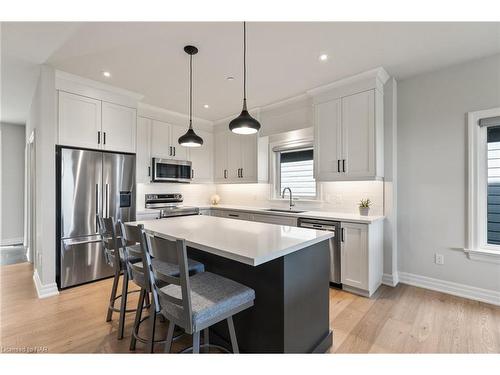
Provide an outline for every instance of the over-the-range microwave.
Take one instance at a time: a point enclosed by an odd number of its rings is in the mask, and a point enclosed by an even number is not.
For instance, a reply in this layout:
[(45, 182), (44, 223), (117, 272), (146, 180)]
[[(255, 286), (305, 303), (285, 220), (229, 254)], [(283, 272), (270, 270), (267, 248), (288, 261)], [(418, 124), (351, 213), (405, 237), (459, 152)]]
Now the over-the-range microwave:
[(176, 182), (187, 183), (191, 182), (192, 174), (192, 165), (191, 161), (177, 160), (157, 158), (152, 158), (152, 182)]

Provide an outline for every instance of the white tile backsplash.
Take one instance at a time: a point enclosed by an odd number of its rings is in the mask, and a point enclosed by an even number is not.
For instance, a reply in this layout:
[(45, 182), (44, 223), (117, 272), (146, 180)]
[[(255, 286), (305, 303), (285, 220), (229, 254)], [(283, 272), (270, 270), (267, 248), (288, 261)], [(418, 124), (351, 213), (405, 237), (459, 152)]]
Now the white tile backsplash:
[[(318, 201), (303, 201), (299, 200), (295, 202), (297, 209), (334, 211), (334, 212), (355, 214), (359, 212), (358, 203), (362, 198), (370, 198), (373, 203), (370, 213), (372, 215), (383, 215), (384, 200), (384, 186), (382, 181), (350, 181), (348, 182), (329, 182), (320, 184), (321, 199)], [(281, 201), (277, 200), (271, 200), (271, 186), (268, 184), (222, 184), (216, 186), (216, 190), (221, 199), (220, 204), (229, 204), (253, 206), (262, 206), (285, 207), (288, 205), (288, 200)]]

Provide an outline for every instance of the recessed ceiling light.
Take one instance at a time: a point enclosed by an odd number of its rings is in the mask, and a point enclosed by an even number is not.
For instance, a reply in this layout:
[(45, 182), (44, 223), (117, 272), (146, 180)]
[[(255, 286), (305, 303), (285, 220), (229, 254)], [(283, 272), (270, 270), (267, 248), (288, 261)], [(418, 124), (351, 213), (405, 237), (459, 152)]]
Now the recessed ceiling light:
[(104, 77), (108, 78), (111, 77), (111, 73), (108, 71), (103, 71), (102, 73)]
[(328, 55), (326, 54), (321, 54), (319, 58), (321, 61), (326, 61), (328, 59)]
[(233, 81), (234, 79), (234, 77), (232, 76), (228, 76), (226, 79), (229, 81)]
[(210, 105), (206, 104), (205, 103), (204, 108), (208, 109), (210, 107), (208, 106)]

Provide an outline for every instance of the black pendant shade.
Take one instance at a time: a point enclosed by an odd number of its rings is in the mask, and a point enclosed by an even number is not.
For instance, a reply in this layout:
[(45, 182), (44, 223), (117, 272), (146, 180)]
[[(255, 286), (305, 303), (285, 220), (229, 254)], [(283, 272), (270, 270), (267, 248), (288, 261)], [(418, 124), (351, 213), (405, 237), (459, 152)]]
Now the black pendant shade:
[(242, 111), (238, 117), (232, 120), (229, 124), (229, 129), (233, 132), (239, 134), (252, 134), (258, 132), (261, 126), (259, 122), (249, 114), (247, 110), (246, 97), (246, 22), (243, 23), (244, 39), (244, 74), (243, 107)]
[(181, 146), (188, 147), (199, 147), (203, 145), (203, 139), (195, 133), (192, 127), (192, 58), (194, 54), (198, 53), (198, 49), (194, 46), (185, 46), (184, 50), (190, 57), (190, 90), (189, 113), (189, 127), (186, 133), (180, 137), (179, 136), (178, 142)]

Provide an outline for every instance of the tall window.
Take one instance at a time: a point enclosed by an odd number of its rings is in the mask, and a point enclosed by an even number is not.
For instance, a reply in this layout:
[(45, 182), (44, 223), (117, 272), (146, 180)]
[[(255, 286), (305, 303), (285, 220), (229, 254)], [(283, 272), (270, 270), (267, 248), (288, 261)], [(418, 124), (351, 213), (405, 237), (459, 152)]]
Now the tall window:
[(317, 193), (316, 188), (316, 182), (313, 173), (313, 148), (303, 148), (276, 152), (276, 158), (277, 162), (276, 175), (276, 190), (277, 196), (279, 196), (285, 187), (289, 187), (292, 191), (294, 197), (313, 199), (316, 198)]
[(489, 244), (500, 245), (500, 126), (488, 126), (487, 129), (487, 243)]

